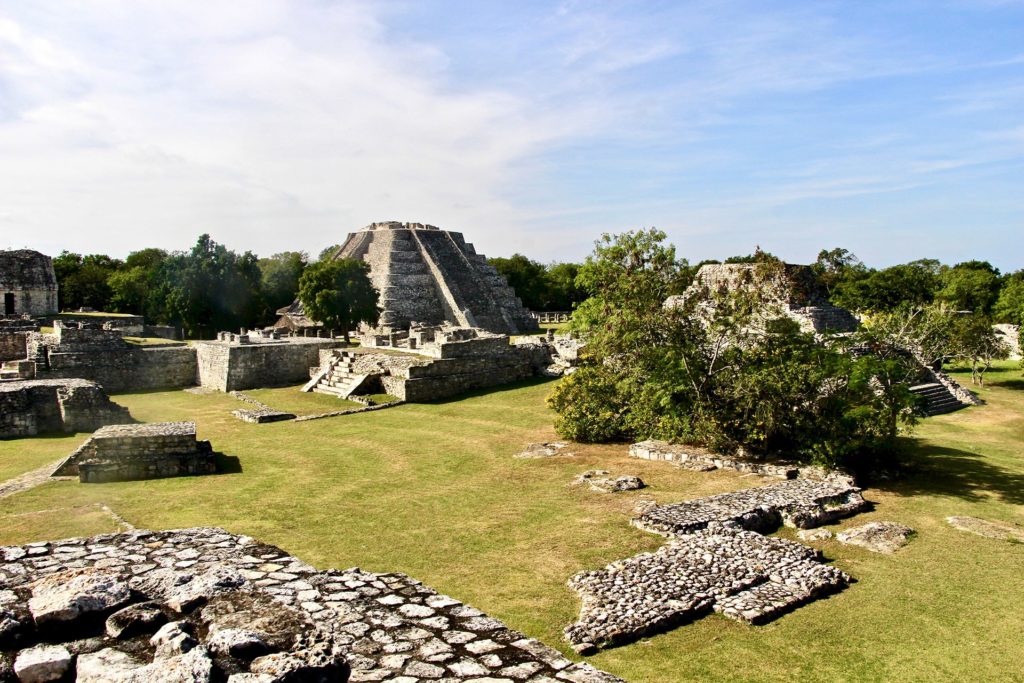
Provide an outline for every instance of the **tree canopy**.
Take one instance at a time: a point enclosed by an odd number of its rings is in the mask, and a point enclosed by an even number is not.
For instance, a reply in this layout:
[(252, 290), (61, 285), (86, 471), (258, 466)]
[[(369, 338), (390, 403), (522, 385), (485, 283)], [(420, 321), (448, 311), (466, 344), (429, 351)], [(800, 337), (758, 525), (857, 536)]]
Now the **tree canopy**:
[(308, 266), (299, 280), (299, 298), (307, 315), (325, 325), (328, 329), (341, 330), (347, 343), (350, 336), (350, 330), (361, 322), (375, 326), (379, 318), (378, 294), (369, 277), (369, 263), (355, 259), (338, 259), (329, 261), (319, 261)]

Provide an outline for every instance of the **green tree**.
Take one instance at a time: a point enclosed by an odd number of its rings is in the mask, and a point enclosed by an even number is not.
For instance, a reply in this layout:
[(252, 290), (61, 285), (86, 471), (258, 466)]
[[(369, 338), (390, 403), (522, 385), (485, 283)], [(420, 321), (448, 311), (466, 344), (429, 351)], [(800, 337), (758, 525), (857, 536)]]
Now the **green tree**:
[(938, 262), (933, 260), (921, 260), (895, 266), (862, 274), (854, 272), (851, 277), (838, 281), (832, 293), (832, 299), (836, 304), (856, 311), (869, 312), (892, 311), (902, 307), (918, 308), (933, 302), (939, 281)]
[(581, 266), (576, 263), (553, 263), (548, 265), (545, 273), (546, 291), (541, 310), (550, 311), (572, 311), (576, 306), (587, 298), (587, 293), (575, 283)]
[(861, 261), (851, 252), (843, 248), (835, 248), (830, 250), (821, 250), (812, 268), (831, 299), (833, 294), (841, 283), (863, 278), (868, 271)]
[(950, 354), (972, 367), (972, 383), (984, 386), (984, 375), (995, 360), (1008, 358), (1011, 350), (1000, 338), (993, 328), (991, 318), (980, 314), (956, 316), (950, 335)]
[(511, 257), (488, 258), (488, 263), (492, 266), (503, 276), (527, 309), (536, 311), (545, 310), (546, 291), (547, 287), (546, 270), (544, 265), (532, 260), (521, 254), (516, 253)]
[(300, 278), (298, 295), (307, 315), (330, 329), (343, 331), (345, 342), (349, 342), (350, 330), (361, 322), (375, 326), (379, 318), (378, 295), (369, 278), (369, 263), (355, 259), (339, 259), (331, 261), (319, 261), (307, 267)]
[(999, 296), (1001, 281), (998, 270), (986, 261), (968, 261), (956, 265), (943, 271), (939, 276), (940, 289), (936, 293), (935, 300), (943, 302), (957, 310), (966, 310), (985, 315), (990, 314)]
[(1006, 277), (994, 307), (994, 317), (997, 322), (1024, 325), (1024, 270), (1019, 270)]
[(88, 307), (99, 311), (110, 310), (112, 292), (108, 282), (109, 277), (122, 265), (120, 261), (101, 254), (82, 255), (64, 251), (52, 261), (58, 284), (58, 305), (61, 310), (75, 310), (82, 307)]
[(331, 259), (338, 253), (342, 246), (339, 244), (333, 244), (321, 250), (318, 255), (317, 260), (319, 261), (323, 261)]
[(270, 316), (279, 309), (292, 303), (297, 296), (299, 279), (308, 262), (308, 256), (305, 252), (292, 251), (275, 254), (268, 258), (261, 258), (258, 262), (261, 275), (262, 288), (267, 308), (266, 317)]
[(116, 312), (137, 314), (145, 316), (147, 320), (156, 320), (160, 313), (153, 298), (154, 277), (160, 265), (168, 257), (164, 249), (148, 248), (128, 254), (123, 267), (110, 275), (108, 282), (111, 292), (111, 309)]

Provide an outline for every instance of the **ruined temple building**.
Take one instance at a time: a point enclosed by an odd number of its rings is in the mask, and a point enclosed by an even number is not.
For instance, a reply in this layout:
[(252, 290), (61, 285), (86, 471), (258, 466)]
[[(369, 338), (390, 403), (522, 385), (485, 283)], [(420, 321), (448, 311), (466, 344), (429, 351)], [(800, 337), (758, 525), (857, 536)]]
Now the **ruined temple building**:
[(35, 317), (56, 313), (58, 309), (57, 292), (57, 282), (52, 263), (51, 258), (38, 252), (29, 250), (0, 251), (0, 294), (3, 298), (2, 315), (6, 317), (19, 316), (25, 314)]
[[(519, 334), (537, 329), (537, 324), (501, 275), (457, 232), (444, 231), (433, 226), (415, 223), (385, 222), (372, 224), (350, 235), (332, 258), (360, 258), (370, 265), (370, 277), (380, 296), (379, 305), (382, 311), (378, 325), (381, 332), (408, 329), (412, 323), (435, 325), (445, 323), (460, 327), (473, 327), (501, 334)], [(306, 316), (299, 301), (277, 311), (281, 317), (275, 326), (298, 330), (315, 327), (317, 323)]]

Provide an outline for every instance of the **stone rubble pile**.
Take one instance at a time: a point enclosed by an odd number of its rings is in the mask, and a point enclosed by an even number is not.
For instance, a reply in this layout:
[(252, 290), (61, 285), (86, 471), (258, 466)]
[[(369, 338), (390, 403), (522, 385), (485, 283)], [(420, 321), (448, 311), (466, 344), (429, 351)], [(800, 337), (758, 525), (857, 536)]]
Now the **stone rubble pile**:
[(526, 446), (526, 448), (512, 457), (523, 459), (549, 457), (557, 455), (562, 455), (571, 456), (576, 454), (565, 450), (569, 445), (564, 442), (543, 442), (539, 443), (532, 443)]
[(736, 456), (727, 456), (698, 447), (671, 443), (660, 440), (645, 440), (631, 445), (629, 452), (630, 457), (648, 460), (673, 462), (686, 469), (703, 472), (718, 469), (730, 469), (742, 472), (786, 479), (797, 478), (801, 469), (794, 463), (767, 462)]
[(873, 522), (846, 530), (836, 535), (836, 540), (843, 544), (859, 546), (874, 552), (890, 554), (907, 544), (915, 532), (912, 528), (895, 522)]
[(158, 532), (140, 531), (0, 548), (0, 680), (57, 680), (138, 682), (160, 680), (243, 683), (285, 681), (505, 681), (600, 683), (620, 680), (585, 664), (574, 664), (556, 651), (451, 598), (441, 595), (405, 575), (369, 573), (358, 569), (318, 571), (277, 548), (220, 529), (198, 528)]
[(588, 485), (591, 490), (604, 493), (612, 493), (630, 490), (638, 490), (647, 486), (639, 476), (629, 475), (616, 477), (610, 476), (610, 472), (606, 470), (589, 470), (576, 477), (573, 482), (574, 485)]
[(669, 542), (653, 553), (643, 553), (611, 564), (601, 570), (580, 573), (569, 580), (569, 586), (580, 594), (582, 602), (579, 620), (565, 629), (566, 638), (578, 652), (589, 652), (597, 647), (618, 644), (664, 630), (714, 611), (750, 624), (764, 623), (804, 603), (843, 589), (852, 579), (840, 570), (822, 563), (820, 551), (792, 541), (761, 535), (784, 523), (804, 530), (862, 510), (867, 506), (858, 489), (849, 481), (796, 479), (756, 488), (669, 505), (646, 506), (632, 522), (633, 526), (669, 537)]

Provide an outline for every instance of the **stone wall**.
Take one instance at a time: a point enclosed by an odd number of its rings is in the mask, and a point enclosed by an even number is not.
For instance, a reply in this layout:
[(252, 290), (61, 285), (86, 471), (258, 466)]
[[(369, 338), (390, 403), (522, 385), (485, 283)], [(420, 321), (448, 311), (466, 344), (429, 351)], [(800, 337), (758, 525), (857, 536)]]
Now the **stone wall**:
[(1004, 342), (1010, 349), (1010, 354), (1009, 358), (1012, 360), (1020, 360), (1024, 351), (1021, 346), (1020, 341), (1020, 326), (1009, 324), (998, 324), (993, 326), (996, 333), (1000, 340)]
[(55, 327), (59, 324), (76, 323), (83, 324), (91, 328), (103, 328), (120, 331), (124, 336), (144, 337), (144, 329), (145, 325), (143, 316), (116, 314), (90, 313), (82, 313), (78, 314), (72, 313), (63, 313), (58, 317), (49, 317), (47, 325)]
[(342, 342), (330, 339), (306, 338), (292, 338), (287, 340), (277, 340), (246, 344), (219, 341), (201, 342), (194, 345), (197, 358), (198, 383), (203, 386), (225, 391), (243, 390), (257, 387), (282, 386), (301, 383), (309, 379), (309, 368), (319, 365), (321, 349), (330, 349), (342, 346)]
[(127, 346), (123, 349), (100, 352), (57, 352), (48, 354), (49, 367), (41, 370), (37, 364), (37, 376), (49, 378), (85, 378), (99, 383), (107, 392), (178, 388), (196, 385), (197, 379), (196, 349), (188, 346), (151, 348), (142, 347), (134, 348)]
[(28, 332), (8, 332), (0, 330), (0, 361), (18, 360), (26, 358), (27, 354), (27, 340)]
[(171, 422), (173, 423), (125, 424), (102, 427), (55, 470), (54, 476), (78, 476), (83, 483), (139, 480), (215, 473), (217, 469), (215, 456), (209, 442), (196, 440), (195, 422)]
[(111, 402), (102, 388), (91, 382), (79, 379), (51, 380), (36, 380), (0, 382), (0, 438), (16, 438), (54, 432), (90, 432), (103, 425), (123, 423), (131, 420), (128, 410)]

